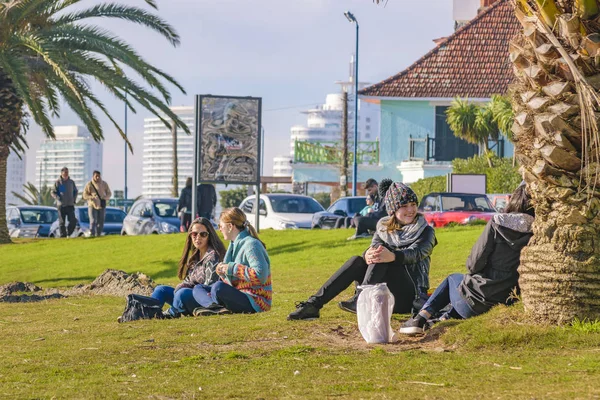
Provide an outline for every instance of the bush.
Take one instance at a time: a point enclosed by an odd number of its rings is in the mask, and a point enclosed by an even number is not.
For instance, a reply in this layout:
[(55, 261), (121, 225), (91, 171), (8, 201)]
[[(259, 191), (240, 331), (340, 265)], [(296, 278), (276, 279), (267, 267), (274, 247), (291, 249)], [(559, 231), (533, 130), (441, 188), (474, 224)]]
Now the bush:
[(330, 206), (331, 202), (331, 197), (329, 193), (323, 192), (319, 192), (321, 193), (316, 193), (311, 196), (316, 200), (326, 209)]
[(453, 169), (453, 173), (460, 174), (486, 174), (487, 178), (487, 193), (512, 193), (519, 185), (522, 179), (517, 167), (513, 167), (513, 162), (512, 158), (500, 158), (494, 155), (491, 159), (493, 164), (492, 168), (489, 167), (487, 157), (483, 156), (476, 156), (466, 159), (456, 159), (452, 161)]
[(419, 201), (426, 195), (432, 192), (446, 192), (446, 176), (442, 175), (443, 176), (438, 176), (421, 179), (409, 185), (417, 195)]
[(220, 191), (220, 204), (223, 209), (233, 207), (238, 207), (243, 200), (248, 196), (248, 190), (247, 186), (243, 186), (238, 188), (228, 190), (224, 190)]

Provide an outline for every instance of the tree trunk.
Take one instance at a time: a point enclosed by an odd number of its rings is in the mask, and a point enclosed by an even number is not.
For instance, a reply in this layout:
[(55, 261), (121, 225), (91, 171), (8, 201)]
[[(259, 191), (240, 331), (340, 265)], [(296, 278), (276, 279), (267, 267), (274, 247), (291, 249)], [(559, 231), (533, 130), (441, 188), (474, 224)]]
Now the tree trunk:
[[(592, 34), (595, 24), (581, 23), (574, 14), (575, 0), (562, 0), (558, 5), (559, 16), (542, 14), (539, 19), (535, 10), (521, 8), (524, 2), (517, 3), (516, 14), (524, 29), (511, 43), (511, 58), (516, 76), (512, 100), (515, 116), (515, 156), (524, 169), (524, 176), (535, 205), (536, 216), (533, 228), (534, 235), (527, 247), (522, 251), (519, 280), (526, 312), (536, 321), (558, 324), (569, 323), (576, 318), (594, 320), (600, 318), (600, 183), (598, 167), (600, 165), (596, 113), (599, 105), (592, 100), (598, 92), (586, 83), (586, 76), (598, 75), (600, 68), (593, 58), (581, 56), (582, 30)], [(558, 28), (553, 34), (546, 21), (556, 20)], [(545, 72), (532, 76), (533, 70)]]
[(23, 117), (23, 102), (18, 96), (10, 79), (0, 70), (0, 244), (11, 243), (8, 231), (6, 217), (6, 196), (7, 174), (7, 163), (11, 145), (19, 139), (22, 119)]
[(178, 188), (178, 163), (177, 140), (177, 127), (174, 121), (172, 119), (171, 124), (172, 128), (172, 132), (173, 160), (172, 165), (173, 171), (172, 184), (173, 182), (172, 189), (172, 197), (176, 198), (179, 197)]

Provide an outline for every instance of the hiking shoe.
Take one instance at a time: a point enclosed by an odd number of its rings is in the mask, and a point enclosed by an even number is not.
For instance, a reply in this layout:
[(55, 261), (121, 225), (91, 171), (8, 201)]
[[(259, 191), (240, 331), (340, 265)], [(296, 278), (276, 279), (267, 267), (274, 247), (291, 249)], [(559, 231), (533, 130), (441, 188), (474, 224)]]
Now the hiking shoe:
[(218, 307), (218, 308), (213, 306), (213, 307), (208, 308), (202, 307), (198, 307), (193, 310), (193, 315), (196, 316), (203, 316), (220, 315), (231, 314), (232, 312), (224, 307), (222, 306)]
[(355, 238), (370, 238), (373, 236), (370, 233), (366, 232), (358, 235), (355, 235)]
[(338, 304), (339, 308), (345, 311), (350, 312), (355, 314), (358, 312), (356, 311), (357, 305), (357, 299), (358, 298), (354, 297), (350, 299), (345, 301), (340, 301)]
[(319, 318), (319, 309), (313, 304), (309, 302), (296, 302), (296, 310), (288, 315), (287, 320), (311, 320)]
[(424, 333), (427, 326), (427, 319), (421, 315), (417, 315), (416, 317), (410, 319), (403, 324), (400, 329), (398, 333), (410, 335), (420, 334)]
[(172, 311), (171, 308), (168, 309), (164, 311), (163, 311), (162, 315), (164, 319), (173, 319), (178, 318), (182, 315), (180, 313)]

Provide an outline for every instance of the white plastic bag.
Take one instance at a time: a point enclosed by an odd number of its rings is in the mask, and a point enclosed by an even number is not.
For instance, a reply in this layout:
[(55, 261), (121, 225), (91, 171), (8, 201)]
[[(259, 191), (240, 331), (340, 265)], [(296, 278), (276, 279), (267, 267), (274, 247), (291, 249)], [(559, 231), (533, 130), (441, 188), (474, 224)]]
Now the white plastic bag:
[(395, 334), (391, 326), (391, 316), (393, 312), (394, 304), (394, 297), (385, 283), (380, 283), (375, 285), (365, 285), (359, 286), (360, 292), (357, 302), (357, 314), (359, 330), (367, 343), (386, 343), (395, 341)]

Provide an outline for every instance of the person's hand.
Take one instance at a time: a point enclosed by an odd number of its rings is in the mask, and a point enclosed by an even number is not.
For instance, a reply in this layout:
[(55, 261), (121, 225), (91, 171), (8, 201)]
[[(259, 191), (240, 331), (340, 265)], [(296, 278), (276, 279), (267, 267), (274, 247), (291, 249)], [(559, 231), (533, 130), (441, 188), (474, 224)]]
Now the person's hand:
[(216, 270), (215, 270), (217, 274), (223, 276), (227, 274), (228, 266), (228, 264), (224, 263), (219, 263), (216, 268)]
[(372, 247), (367, 251), (366, 256), (366, 260), (368, 264), (387, 263), (395, 261), (395, 254), (389, 250), (385, 247), (381, 245), (377, 247)]

